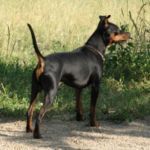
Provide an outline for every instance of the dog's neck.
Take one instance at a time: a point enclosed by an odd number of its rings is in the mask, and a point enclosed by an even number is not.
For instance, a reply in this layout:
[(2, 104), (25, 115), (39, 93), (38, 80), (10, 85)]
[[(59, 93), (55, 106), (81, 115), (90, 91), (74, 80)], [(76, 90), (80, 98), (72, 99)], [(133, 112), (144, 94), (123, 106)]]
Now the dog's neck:
[(89, 45), (98, 50), (104, 55), (105, 51), (107, 45), (104, 38), (103, 37), (103, 33), (99, 31), (99, 28), (97, 28), (94, 33), (93, 33), (85, 44), (85, 45)]

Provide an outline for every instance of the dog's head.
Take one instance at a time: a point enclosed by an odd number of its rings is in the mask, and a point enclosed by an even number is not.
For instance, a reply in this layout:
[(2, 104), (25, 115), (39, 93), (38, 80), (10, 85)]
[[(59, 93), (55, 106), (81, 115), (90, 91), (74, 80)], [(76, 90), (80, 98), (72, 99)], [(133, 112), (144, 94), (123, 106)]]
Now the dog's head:
[(118, 26), (110, 22), (109, 23), (109, 19), (111, 16), (109, 15), (107, 16), (99, 16), (100, 22), (98, 26), (98, 28), (99, 28), (103, 38), (107, 45), (114, 43), (118, 43), (120, 42), (127, 41), (130, 37), (130, 33), (128, 32), (121, 31)]

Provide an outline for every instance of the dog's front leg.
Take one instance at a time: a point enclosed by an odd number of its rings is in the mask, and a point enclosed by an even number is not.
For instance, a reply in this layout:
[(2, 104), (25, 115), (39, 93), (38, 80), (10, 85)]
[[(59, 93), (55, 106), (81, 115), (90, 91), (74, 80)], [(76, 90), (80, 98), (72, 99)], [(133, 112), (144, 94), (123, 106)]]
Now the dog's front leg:
[(91, 96), (90, 111), (90, 124), (91, 126), (95, 126), (98, 127), (99, 125), (96, 120), (96, 106), (97, 100), (99, 93), (99, 86), (100, 80), (98, 76), (96, 76), (98, 75), (94, 76), (92, 83), (91, 92)]
[(82, 105), (81, 96), (82, 89), (75, 89), (76, 105), (76, 120), (78, 121), (82, 121), (83, 119), (83, 109)]

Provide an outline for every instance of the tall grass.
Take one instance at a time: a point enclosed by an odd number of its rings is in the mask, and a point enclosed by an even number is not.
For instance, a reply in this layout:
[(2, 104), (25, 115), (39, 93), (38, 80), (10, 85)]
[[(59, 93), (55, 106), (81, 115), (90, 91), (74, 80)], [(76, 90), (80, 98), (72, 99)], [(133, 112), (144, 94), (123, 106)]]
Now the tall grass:
[[(0, 11), (0, 34), (1, 32), (0, 41), (0, 49), (3, 54), (9, 54), (27, 59), (33, 52), (30, 35), (26, 25), (27, 23), (31, 23), (34, 27), (39, 44), (44, 54), (46, 54), (55, 51), (70, 50), (79, 46), (83, 44), (91, 34), (96, 27), (99, 20), (98, 15), (112, 14), (111, 22), (112, 21), (118, 24), (129, 24), (129, 29), (134, 35), (134, 30), (132, 30), (132, 23), (129, 14), (130, 10), (133, 18), (137, 18), (139, 10), (143, 3), (143, 0), (132, 0), (132, 2), (128, 1), (120, 0), (113, 0), (107, 3), (105, 0), (85, 0), (87, 1), (79, 0), (71, 0), (73, 1), (65, 0), (62, 1), (58, 0), (53, 1), (51, 0), (42, 0), (44, 1), (36, 0), (27, 0), (29, 1), (21, 0), (12, 0), (4, 1), (6, 0), (1, 0)], [(150, 4), (145, 6), (145, 12), (144, 19), (148, 22), (150, 21), (150, 17), (148, 12)], [(144, 3), (148, 3), (148, 0), (145, 0)]]

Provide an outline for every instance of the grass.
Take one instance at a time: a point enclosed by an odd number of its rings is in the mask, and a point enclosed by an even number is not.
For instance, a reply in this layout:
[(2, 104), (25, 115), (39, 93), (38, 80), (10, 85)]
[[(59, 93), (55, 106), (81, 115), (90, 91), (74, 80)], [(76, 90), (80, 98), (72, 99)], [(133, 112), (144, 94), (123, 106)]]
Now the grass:
[[(149, 31), (150, 18), (149, 11), (150, 5), (149, 0), (132, 0), (132, 3), (128, 0), (112, 0), (106, 5), (106, 0), (85, 0), (71, 0), (73, 1), (65, 0), (62, 1), (58, 0), (53, 1), (51, 0), (30, 0), (26, 1), (22, 0), (1, 0), (0, 11), (0, 115), (3, 116), (24, 118), (28, 105), (30, 93), (31, 79), (32, 70), (36, 64), (36, 59), (32, 45), (30, 34), (26, 25), (27, 23), (31, 23), (35, 31), (41, 52), (45, 55), (52, 52), (69, 51), (84, 44), (87, 39), (95, 29), (99, 20), (98, 16), (111, 14), (111, 21), (119, 25), (127, 25), (128, 29), (131, 33), (134, 42), (137, 47), (133, 47), (135, 51), (139, 51), (149, 50), (148, 44), (150, 40)], [(102, 84), (100, 90), (101, 95), (98, 100), (97, 113), (99, 118), (118, 120), (131, 120), (138, 117), (143, 117), (150, 114), (150, 109), (149, 111), (150, 103), (149, 86), (150, 84), (147, 78), (139, 81), (138, 82), (132, 81), (125, 84), (122, 80), (115, 80), (111, 77), (103, 78)], [(59, 114), (68, 112), (72, 113), (74, 110), (74, 90), (62, 84), (59, 90), (52, 108), (50, 114)], [(90, 100), (89, 101), (90, 93), (88, 87), (83, 94), (84, 100), (84, 109), (86, 114), (88, 113)], [(38, 102), (37, 110), (39, 108), (40, 102)], [(39, 96), (40, 101), (43, 96)]]
[[(133, 18), (137, 18), (139, 10), (143, 3), (142, 0), (133, 0), (132, 3), (128, 1), (120, 0), (122, 1), (112, 0), (106, 7), (106, 2), (103, 0), (100, 1), (96, 0), (95, 1), (89, 0), (85, 1), (81, 0), (71, 0), (73, 1), (65, 0), (61, 1), (57, 0), (55, 1), (47, 0), (39, 1), (31, 0), (27, 2), (23, 0), (18, 0), (6, 1), (2, 0), (2, 4), (0, 7), (0, 31), (1, 35), (0, 42), (0, 49), (3, 54), (12, 54), (12, 56), (17, 56), (20, 58), (23, 53), (22, 59), (28, 61), (29, 56), (33, 51), (33, 47), (32, 49), (30, 34), (26, 25), (28, 23), (32, 24), (36, 32), (37, 38), (43, 54), (55, 51), (70, 50), (77, 47), (82, 45), (87, 39), (91, 34), (96, 27), (99, 20), (98, 16), (105, 14), (112, 14), (111, 22), (112, 21), (118, 24), (129, 24), (130, 32), (132, 29), (132, 23), (128, 12), (131, 11)], [(149, 14), (148, 12), (149, 8), (148, 4), (144, 7), (145, 9), (145, 16), (147, 21), (149, 22)], [(148, 3), (149, 0), (145, 0), (144, 3)]]

